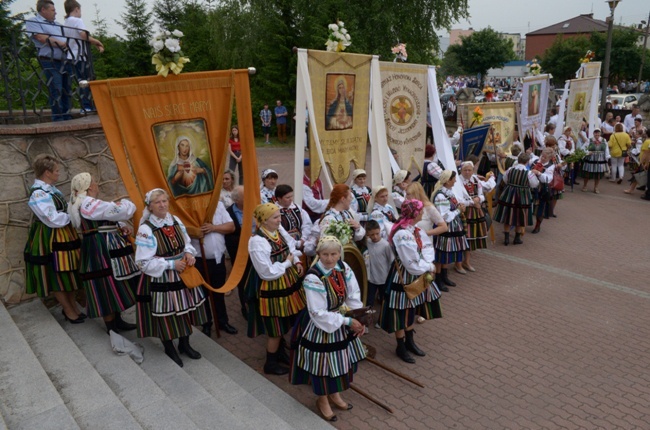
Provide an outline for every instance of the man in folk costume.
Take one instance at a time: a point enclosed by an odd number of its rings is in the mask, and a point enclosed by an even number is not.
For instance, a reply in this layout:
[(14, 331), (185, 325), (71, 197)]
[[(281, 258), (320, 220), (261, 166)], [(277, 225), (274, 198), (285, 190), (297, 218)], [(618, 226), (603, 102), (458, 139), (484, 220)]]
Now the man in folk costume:
[(329, 200), (325, 199), (321, 180), (318, 177), (312, 184), (311, 177), (310, 159), (305, 159), (304, 162), (303, 189), (303, 198), (302, 207), (309, 215), (312, 222), (315, 222), (324, 213), (329, 202)]
[(275, 194), (278, 206), (279, 206), (282, 218), (281, 224), (288, 234), (293, 237), (296, 242), (296, 249), (303, 251), (303, 246), (305, 242), (310, 235), (312, 227), (312, 223), (307, 212), (303, 209), (298, 207), (293, 201), (293, 188), (285, 184), (281, 184), (276, 187)]

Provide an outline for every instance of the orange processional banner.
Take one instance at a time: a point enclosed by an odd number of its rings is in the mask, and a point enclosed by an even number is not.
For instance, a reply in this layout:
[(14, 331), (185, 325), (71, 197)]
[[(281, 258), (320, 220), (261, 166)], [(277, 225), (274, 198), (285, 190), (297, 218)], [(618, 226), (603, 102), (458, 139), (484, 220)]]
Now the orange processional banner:
[[(200, 225), (210, 222), (218, 204), (225, 162), (228, 152), (228, 137), (233, 104), (235, 99), (240, 131), (244, 183), (257, 185), (257, 165), (252, 123), (248, 70), (229, 70), (175, 75), (141, 77), (90, 82), (93, 96), (108, 143), (129, 196), (137, 206), (136, 221), (141, 217), (146, 192), (154, 188), (163, 188), (170, 195), (170, 213), (179, 217), (192, 237), (201, 238)], [(226, 292), (236, 287), (246, 265), (248, 235), (242, 235), (235, 267), (225, 286), (217, 291)], [(243, 231), (251, 231), (253, 209), (259, 202), (259, 193), (245, 193)]]

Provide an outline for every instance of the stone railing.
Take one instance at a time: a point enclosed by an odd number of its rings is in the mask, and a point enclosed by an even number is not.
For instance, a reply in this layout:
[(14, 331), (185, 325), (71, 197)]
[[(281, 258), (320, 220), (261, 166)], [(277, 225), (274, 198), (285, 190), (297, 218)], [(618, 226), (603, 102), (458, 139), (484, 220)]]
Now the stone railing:
[(81, 172), (90, 172), (100, 185), (100, 197), (110, 201), (127, 195), (108, 146), (98, 116), (89, 116), (84, 118), (64, 122), (39, 124), (34, 126), (0, 126), (0, 298), (8, 303), (16, 303), (33, 297), (25, 294), (25, 278), (23, 253), (28, 231), (33, 215), (27, 204), (28, 198), (28, 191), (34, 180), (32, 165), (33, 158), (42, 153), (54, 154), (61, 162), (60, 181), (55, 185), (68, 199), (70, 192), (70, 182), (72, 177)]

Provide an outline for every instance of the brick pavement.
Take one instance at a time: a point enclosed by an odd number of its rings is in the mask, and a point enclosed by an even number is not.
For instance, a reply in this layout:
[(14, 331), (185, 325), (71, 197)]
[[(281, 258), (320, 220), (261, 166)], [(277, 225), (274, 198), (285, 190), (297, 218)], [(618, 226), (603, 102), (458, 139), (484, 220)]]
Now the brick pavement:
[[(646, 355), (650, 347), (650, 288), (646, 278), (650, 244), (643, 225), (650, 211), (650, 204), (639, 199), (640, 191), (631, 197), (622, 193), (623, 186), (605, 182), (600, 185), (601, 194), (583, 193), (577, 188), (557, 204), (558, 219), (545, 220), (539, 235), (525, 234), (523, 245), (505, 247), (501, 242), (500, 226), (496, 226), (497, 242), (487, 250), (475, 253), (472, 262), (478, 272), (463, 276), (451, 271), (451, 277), (460, 285), (442, 296), (444, 318), (417, 326), (416, 340), (428, 354), (413, 365), (404, 364), (394, 354), (394, 337), (374, 328), (363, 340), (376, 347), (379, 360), (416, 378), (427, 387), (422, 389), (403, 381), (368, 363), (362, 363), (353, 383), (393, 406), (395, 412), (392, 416), (352, 391), (344, 394), (356, 407), (349, 412), (339, 412), (338, 429), (465, 429), (648, 428), (650, 420), (650, 377)], [(241, 330), (235, 337), (224, 334), (218, 342), (260, 373), (264, 358), (264, 338), (248, 339), (245, 335), (245, 325), (234, 294), (227, 298), (231, 323)], [(291, 386), (282, 376), (268, 378), (314, 411), (314, 395), (307, 386)], [(262, 148), (260, 154), (265, 166), (290, 167), (292, 157), (291, 150)]]

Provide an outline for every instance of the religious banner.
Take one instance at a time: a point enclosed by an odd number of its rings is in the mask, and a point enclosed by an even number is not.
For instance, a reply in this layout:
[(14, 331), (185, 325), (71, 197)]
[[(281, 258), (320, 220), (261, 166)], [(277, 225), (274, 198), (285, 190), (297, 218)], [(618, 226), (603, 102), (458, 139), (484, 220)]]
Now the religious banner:
[(578, 78), (591, 78), (600, 77), (601, 66), (601, 62), (588, 62), (586, 63), (582, 63), (577, 75)]
[(593, 101), (596, 103), (599, 101), (593, 99), (594, 87), (599, 78), (590, 78), (571, 80), (570, 83), (569, 95), (566, 118), (566, 122), (565, 126), (571, 127), (574, 140), (577, 141), (577, 137), (582, 127), (583, 123), (588, 124)]
[(527, 138), (532, 139), (535, 135), (535, 130), (543, 131), (545, 125), (549, 91), (549, 75), (544, 75), (534, 76), (524, 78), (522, 92), (519, 129), (519, 134), (522, 141)]
[[(144, 195), (153, 188), (162, 188), (170, 195), (170, 213), (179, 217), (192, 237), (202, 238), (200, 226), (211, 220), (218, 203), (225, 158), (228, 153), (228, 138), (233, 99), (237, 101), (242, 144), (242, 160), (245, 183), (257, 183), (257, 169), (251, 112), (248, 70), (230, 70), (174, 75), (141, 77), (90, 82), (94, 99), (108, 143), (129, 196), (139, 209), (134, 219), (137, 224), (144, 207)], [(232, 278), (220, 291), (227, 291), (235, 287), (244, 269), (247, 258), (247, 239), (244, 234)], [(251, 230), (253, 209), (259, 202), (259, 193), (245, 193), (244, 228), (246, 232)]]
[[(319, 141), (311, 139), (312, 154), (317, 154), (314, 145), (319, 145), (329, 172), (335, 183), (345, 183), (350, 173), (350, 163), (354, 164), (355, 168), (364, 168), (367, 142), (370, 78), (370, 65), (373, 56), (308, 50), (308, 67), (311, 85), (311, 95), (315, 112), (310, 119), (310, 126), (316, 126)], [(318, 178), (322, 166), (318, 157), (312, 157), (312, 180)]]
[(486, 123), (474, 127), (463, 130), (460, 149), (459, 160), (465, 160), (470, 155), (474, 155), (480, 158), (480, 155), (483, 150), (491, 125)]
[(381, 85), (382, 91), (383, 112), (388, 145), (394, 152), (400, 169), (409, 170), (413, 164), (420, 172), (424, 162), (424, 149), (426, 141), (427, 105), (427, 76), (428, 66), (424, 65), (389, 62), (380, 62)]
[[(468, 104), (468, 108), (469, 112), (473, 112), (476, 107), (480, 107), (483, 113), (482, 120), (482, 124), (490, 124), (491, 126), (484, 147), (484, 152), (495, 153), (502, 152), (510, 156), (516, 117), (516, 107), (514, 102), (487, 102), (489, 103), (472, 104)], [(499, 170), (504, 171), (503, 166), (499, 164)]]

